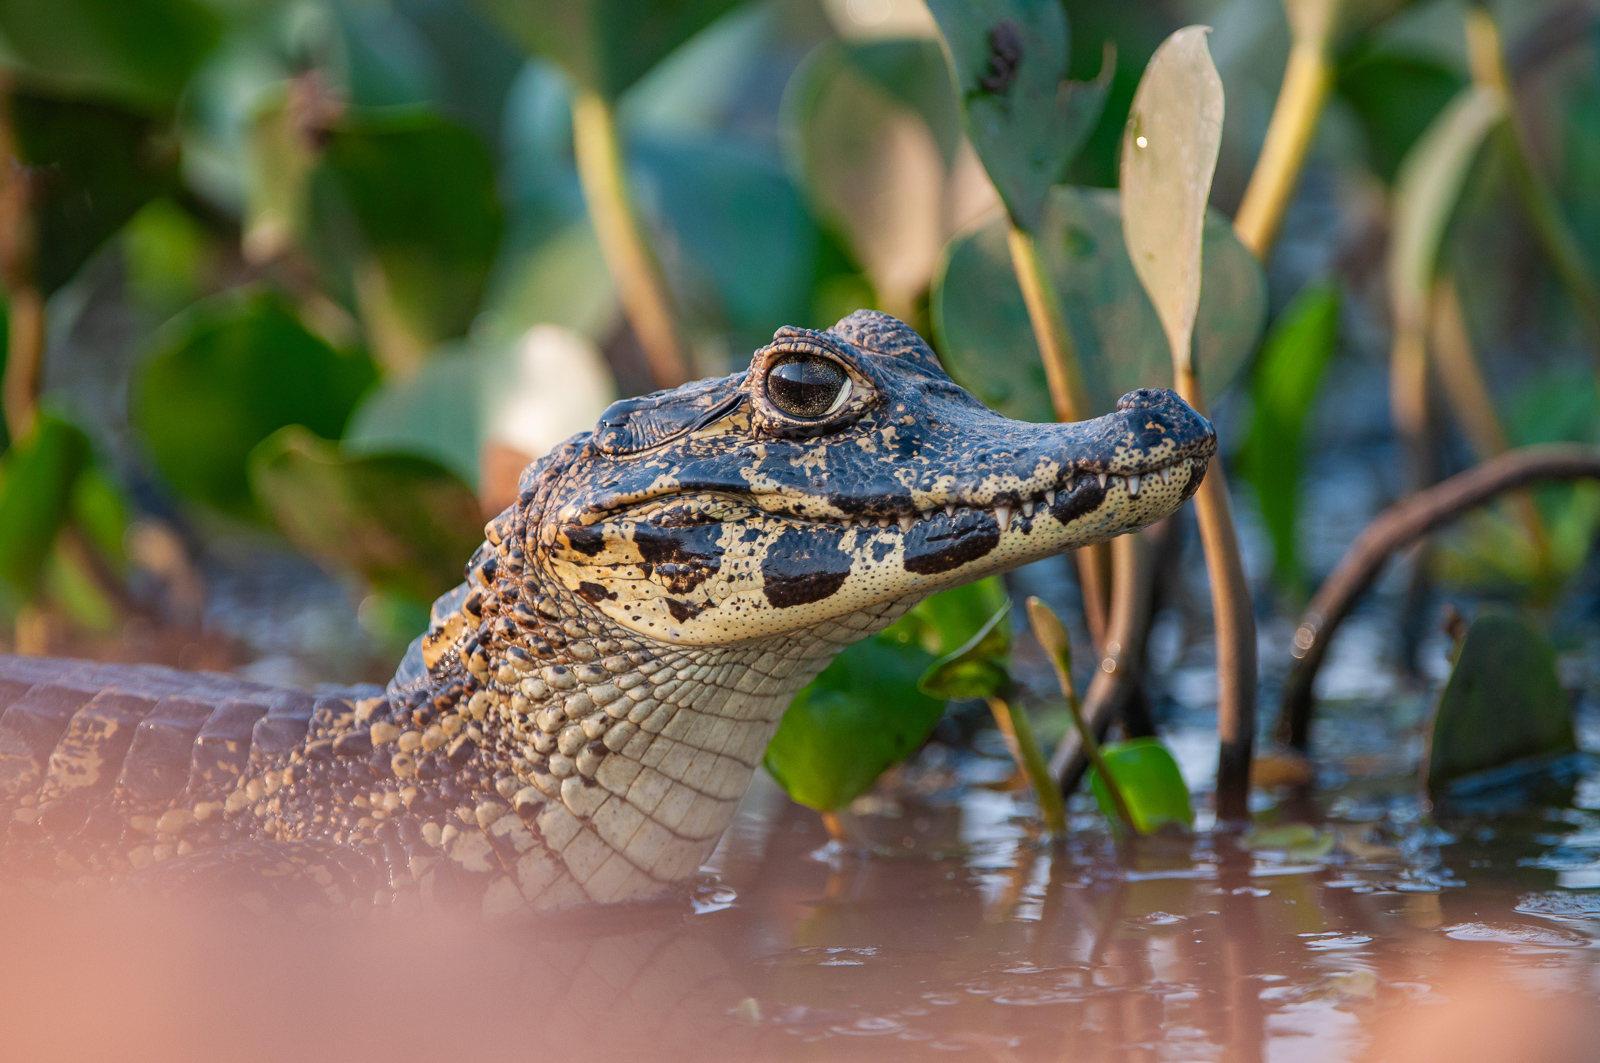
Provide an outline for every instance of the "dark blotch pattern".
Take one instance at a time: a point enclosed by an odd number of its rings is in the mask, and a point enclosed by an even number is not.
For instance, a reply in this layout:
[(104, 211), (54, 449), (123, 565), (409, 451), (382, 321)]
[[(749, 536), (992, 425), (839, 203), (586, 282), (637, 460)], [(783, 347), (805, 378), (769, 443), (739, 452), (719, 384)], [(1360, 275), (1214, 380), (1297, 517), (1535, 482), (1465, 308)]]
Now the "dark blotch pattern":
[(969, 510), (959, 512), (955, 518), (941, 516), (915, 524), (905, 538), (905, 568), (912, 573), (927, 575), (949, 571), (982, 558), (994, 550), (999, 544), (1000, 528), (992, 515)]
[(819, 528), (797, 526), (785, 529), (770, 548), (761, 566), (765, 594), (770, 604), (780, 608), (809, 604), (826, 599), (836, 593), (844, 583), (850, 571), (853, 556), (841, 548), (833, 532)]

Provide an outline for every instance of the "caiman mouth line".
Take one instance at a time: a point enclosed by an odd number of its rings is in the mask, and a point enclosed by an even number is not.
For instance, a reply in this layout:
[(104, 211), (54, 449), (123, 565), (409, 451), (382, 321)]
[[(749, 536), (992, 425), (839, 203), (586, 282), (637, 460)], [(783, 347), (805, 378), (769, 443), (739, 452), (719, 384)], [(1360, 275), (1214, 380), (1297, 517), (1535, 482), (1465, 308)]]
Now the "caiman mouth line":
[(651, 518), (673, 507), (695, 502), (720, 503), (729, 508), (719, 517), (708, 509), (694, 515), (714, 518), (694, 521), (698, 525), (733, 523), (764, 515), (796, 524), (825, 527), (894, 529), (908, 534), (919, 522), (932, 521), (941, 513), (953, 521), (965, 510), (992, 516), (1003, 533), (1008, 530), (1015, 514), (1032, 519), (1036, 510), (1046, 511), (1056, 505), (1058, 494), (1096, 486), (1108, 496), (1119, 488), (1131, 499), (1136, 499), (1145, 485), (1157, 479), (1169, 485), (1175, 473), (1196, 481), (1208, 466), (1208, 458), (1188, 456), (1141, 473), (1073, 472), (1061, 480), (1056, 487), (1037, 490), (1022, 495), (1015, 491), (999, 491), (991, 503), (955, 502), (888, 515), (831, 517), (798, 514), (791, 511), (751, 508), (762, 500), (759, 495), (747, 500), (728, 495), (701, 493), (692, 496), (674, 495), (663, 496), (611, 515), (601, 515), (596, 524), (610, 520), (653, 523)]

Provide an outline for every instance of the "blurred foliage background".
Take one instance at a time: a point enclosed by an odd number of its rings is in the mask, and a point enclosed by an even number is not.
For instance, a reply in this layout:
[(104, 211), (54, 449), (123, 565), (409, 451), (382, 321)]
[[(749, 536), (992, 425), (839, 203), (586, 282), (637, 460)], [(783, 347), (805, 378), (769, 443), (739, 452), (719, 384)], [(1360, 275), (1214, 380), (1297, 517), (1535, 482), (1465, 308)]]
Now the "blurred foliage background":
[[(1164, 337), (1120, 241), (1116, 151), (1136, 84), (1154, 47), (1178, 26), (1205, 21), (1228, 97), (1208, 230), (1196, 357), (1239, 472), (1260, 600), (1294, 605), (1328, 561), (1305, 547), (1304, 498), (1317, 474), (1317, 419), (1373, 424), (1376, 436), (1412, 442), (1412, 467), (1424, 482), (1509, 443), (1593, 439), (1600, 410), (1592, 369), (1600, 325), (1583, 289), (1600, 259), (1600, 34), (1591, 2), (1520, 0), (1487, 8), (1503, 40), (1510, 106), (1470, 129), (1456, 111), (1485, 76), (1469, 44), (1467, 3), (1351, 0), (1328, 47), (1332, 90), (1278, 248), (1261, 264), (1229, 226), (1261, 149), (1293, 37), (1279, 0), (1065, 0), (1064, 73), (1097, 93), (1037, 194), (970, 141), (934, 18), (919, 0), (1, 0), (0, 271), (6, 290), (5, 454), (0, 457), (0, 613), (3, 649), (241, 667), (288, 682), (383, 677), (480, 539), (483, 520), (514, 499), (519, 471), (620, 397), (740, 368), (781, 324), (824, 327), (862, 305), (901, 315), (929, 338), (955, 377), (1009, 416), (1053, 418), (1035, 336), (1007, 251), (1007, 213), (1028, 223), (1076, 348), (1093, 414), (1131, 387), (1172, 382)], [(1600, 490), (1555, 486), (1469, 520), (1434, 552), (1440, 578), (1538, 598), (1584, 561), (1600, 521)], [(1410, 282), (1422, 287), (1426, 341), (1443, 352), (1414, 425), (1401, 383), (1325, 389), (1344, 364), (1380, 381), (1406, 327)], [(1417, 278), (1391, 265), (1396, 246), (1424, 248)]]

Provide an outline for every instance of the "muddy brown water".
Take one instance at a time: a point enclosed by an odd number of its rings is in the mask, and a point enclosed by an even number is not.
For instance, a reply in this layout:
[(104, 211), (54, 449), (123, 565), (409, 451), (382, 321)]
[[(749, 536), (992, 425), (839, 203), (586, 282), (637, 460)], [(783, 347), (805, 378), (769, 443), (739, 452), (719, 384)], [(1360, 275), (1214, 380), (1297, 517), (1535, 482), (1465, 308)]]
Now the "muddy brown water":
[[(856, 1060), (1418, 1060), (1481, 1061), (1595, 1059), (1600, 1028), (1600, 769), (1582, 760), (1550, 804), (1504, 802), (1464, 814), (1426, 813), (1399, 761), (1394, 733), (1354, 720), (1373, 748), (1353, 751), (1334, 717), (1327, 731), (1338, 783), (1297, 804), (1289, 793), (1257, 796), (1264, 827), (1242, 838), (1208, 832), (1118, 848), (1080, 798), (1065, 842), (1040, 838), (1026, 794), (989, 788), (1005, 762), (956, 753), (864, 805), (850, 826), (878, 850), (866, 853), (830, 844), (816, 815), (789, 803), (768, 780), (754, 787), (698, 891), (682, 900), (642, 907), (583, 911), (511, 928), (419, 909), (375, 917), (257, 917), (186, 903), (138, 907), (74, 895), (14, 897), (0, 909), (0, 1057), (19, 1060), (421, 1060), (425, 1059)], [(1187, 769), (1203, 772), (1208, 740), (1201, 725), (1171, 732)]]

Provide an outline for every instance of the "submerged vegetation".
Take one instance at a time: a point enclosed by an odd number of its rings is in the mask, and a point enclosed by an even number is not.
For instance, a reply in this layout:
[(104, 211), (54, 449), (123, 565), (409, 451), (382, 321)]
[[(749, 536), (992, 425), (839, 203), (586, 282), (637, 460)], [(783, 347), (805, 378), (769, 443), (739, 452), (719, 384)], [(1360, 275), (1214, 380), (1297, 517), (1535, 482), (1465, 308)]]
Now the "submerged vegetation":
[[(1188, 516), (1073, 556), (1076, 589), (1047, 606), (992, 580), (937, 596), (839, 658), (797, 698), (765, 757), (772, 777), (847, 839), (842, 813), (938, 733), (997, 729), (1049, 832), (1061, 834), (1082, 776), (1120, 837), (1190, 829), (1196, 811), (1175, 759), (1155, 734), (1144, 675), (1153, 624), (1176, 595), (1209, 594), (1211, 627), (1186, 633), (1210, 666), (1217, 717), (1215, 820), (1246, 825), (1252, 785), (1307, 784), (1316, 671), (1338, 626), (1393, 553), (1406, 548), (1413, 605), (1445, 596), (1462, 607), (1423, 781), (1436, 798), (1549, 767), (1578, 748), (1549, 636), (1600, 531), (1600, 388), (1600, 33), (1587, 6), (1283, 0), (1147, 5), (1080, 0), (734, 0), (596, 5), (525, 0), (1, 1), (0, 274), (6, 293), (3, 455), (0, 459), (0, 604), (13, 652), (163, 657), (230, 666), (248, 652), (208, 643), (204, 578), (231, 544), (285, 541), (326, 568), (359, 602), (361, 655), (338, 678), (383, 678), (480, 540), (483, 520), (516, 497), (520, 469), (621, 397), (733, 370), (781, 324), (821, 327), (864, 305), (912, 322), (957, 381), (1006, 416), (1039, 421), (1091, 418), (1137, 387), (1172, 387), (1219, 423), (1223, 445)], [(1319, 423), (1369, 419), (1383, 403), (1392, 509), (1375, 520), (1340, 564), (1306, 544)], [(1386, 356), (1387, 398), (1329, 382)], [(1416, 607), (1403, 620), (1409, 667), (1426, 616)], [(1258, 696), (1282, 694), (1282, 714), (1259, 713)], [(1304, 607), (1289, 647), (1273, 632)]]

